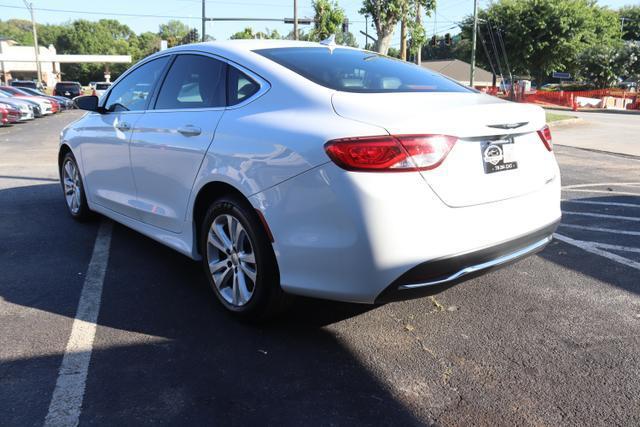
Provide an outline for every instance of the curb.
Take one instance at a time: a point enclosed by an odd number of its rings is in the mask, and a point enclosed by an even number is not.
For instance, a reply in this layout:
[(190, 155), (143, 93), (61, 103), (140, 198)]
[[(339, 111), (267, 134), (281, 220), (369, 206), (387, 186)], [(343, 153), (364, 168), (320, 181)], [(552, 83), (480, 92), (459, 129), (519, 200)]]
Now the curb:
[(555, 121), (548, 123), (548, 126), (552, 129), (560, 128), (569, 126), (582, 124), (586, 124), (586, 121), (584, 119), (577, 117), (569, 119)]
[[(640, 110), (625, 110), (603, 109), (579, 109), (575, 112), (584, 113), (597, 113), (612, 114), (635, 115), (640, 115)], [(573, 112), (572, 108), (566, 107), (562, 107), (544, 106), (542, 107), (546, 110), (560, 111), (567, 112)]]

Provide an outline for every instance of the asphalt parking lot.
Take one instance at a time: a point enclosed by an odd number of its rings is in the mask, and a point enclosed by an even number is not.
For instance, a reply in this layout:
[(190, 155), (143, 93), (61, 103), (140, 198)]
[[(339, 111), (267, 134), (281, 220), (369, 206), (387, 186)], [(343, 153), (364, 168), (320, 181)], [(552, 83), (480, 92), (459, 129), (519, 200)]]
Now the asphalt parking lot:
[(95, 338), (91, 347), (74, 346), (78, 357), (91, 357), (85, 384), (81, 391), (80, 425), (194, 424), (221, 425), (267, 424), (374, 425), (640, 425), (640, 159), (560, 146), (555, 149), (563, 173), (563, 221), (554, 242), (539, 254), (431, 297), (374, 307), (300, 299), (286, 316), (276, 322), (260, 327), (241, 324), (228, 317), (212, 298), (198, 264), (122, 226), (104, 220), (76, 224), (67, 213), (57, 179), (56, 162), (57, 138), (62, 127), (82, 113), (73, 110), (29, 124), (0, 129), (0, 426), (41, 426), (49, 414), (99, 227), (111, 231)]

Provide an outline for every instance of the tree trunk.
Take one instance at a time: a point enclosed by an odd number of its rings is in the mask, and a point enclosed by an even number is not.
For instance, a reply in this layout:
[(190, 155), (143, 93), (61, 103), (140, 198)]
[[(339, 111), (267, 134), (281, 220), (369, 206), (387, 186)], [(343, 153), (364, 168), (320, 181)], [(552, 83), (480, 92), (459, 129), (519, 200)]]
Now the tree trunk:
[(407, 44), (406, 23), (406, 19), (401, 20), (401, 33), (400, 38), (401, 36), (400, 45), (400, 59), (404, 61), (408, 60), (407, 59)]
[(378, 40), (376, 44), (376, 51), (383, 55), (387, 55), (392, 42), (393, 34), (393, 27), (389, 30), (385, 29), (381, 29), (378, 33)]

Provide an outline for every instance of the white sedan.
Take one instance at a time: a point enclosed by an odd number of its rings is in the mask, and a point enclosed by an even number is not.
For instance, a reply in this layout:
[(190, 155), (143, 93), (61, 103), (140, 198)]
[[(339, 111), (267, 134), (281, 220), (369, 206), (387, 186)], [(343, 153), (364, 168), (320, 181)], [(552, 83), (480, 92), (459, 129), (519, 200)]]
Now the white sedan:
[(322, 43), (257, 40), (241, 40), (181, 46), (154, 54), (132, 67), (99, 99), (91, 95), (75, 99), (78, 106), (90, 112), (61, 132), (59, 159), (61, 180), (70, 214), (81, 221), (96, 211), (201, 262), (214, 293), (225, 308), (241, 317), (260, 318), (278, 312), (291, 294), (368, 304), (423, 296), (541, 250), (550, 240), (560, 217), (560, 178), (543, 109), (535, 106), (511, 103), (475, 91), (421, 67), (367, 51)]

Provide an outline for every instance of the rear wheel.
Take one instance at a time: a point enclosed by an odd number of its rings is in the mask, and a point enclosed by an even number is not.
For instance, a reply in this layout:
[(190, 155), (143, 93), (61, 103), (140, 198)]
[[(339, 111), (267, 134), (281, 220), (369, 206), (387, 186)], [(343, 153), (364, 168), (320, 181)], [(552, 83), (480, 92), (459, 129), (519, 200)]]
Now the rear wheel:
[(86, 200), (82, 178), (75, 158), (71, 152), (67, 152), (63, 159), (60, 172), (61, 182), (67, 207), (69, 212), (74, 219), (81, 221), (88, 219), (91, 213)]
[(248, 203), (237, 197), (226, 196), (213, 202), (209, 208), (202, 224), (200, 238), (204, 269), (210, 285), (218, 299), (227, 310), (237, 316), (249, 320), (263, 320), (271, 317), (283, 310), (288, 299), (281, 289), (276, 259), (270, 242), (256, 214)]

